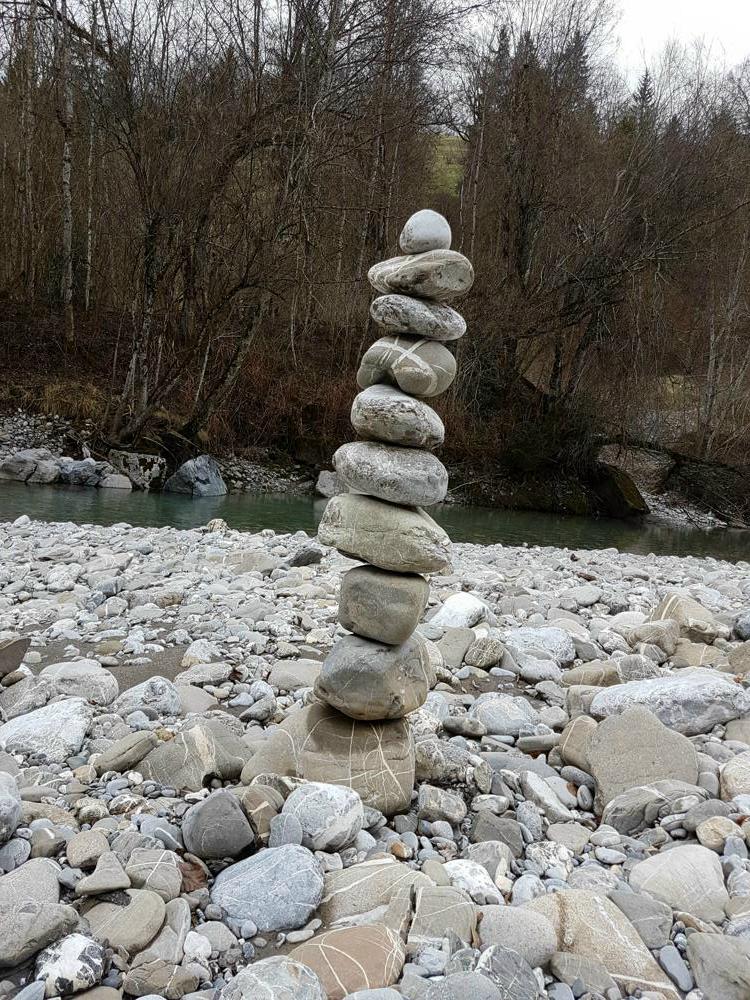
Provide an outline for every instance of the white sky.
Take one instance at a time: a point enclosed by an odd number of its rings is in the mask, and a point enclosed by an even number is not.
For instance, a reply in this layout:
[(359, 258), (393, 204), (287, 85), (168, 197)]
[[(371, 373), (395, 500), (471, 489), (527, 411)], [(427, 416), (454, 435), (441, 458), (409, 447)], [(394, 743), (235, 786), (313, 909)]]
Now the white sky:
[(647, 60), (656, 56), (667, 42), (675, 38), (684, 43), (690, 43), (696, 38), (702, 38), (710, 45), (712, 55), (716, 61), (731, 67), (750, 55), (750, 0), (620, 0), (622, 18), (614, 33), (619, 36), (618, 55), (622, 68), (631, 76), (638, 75), (644, 64), (644, 53)]

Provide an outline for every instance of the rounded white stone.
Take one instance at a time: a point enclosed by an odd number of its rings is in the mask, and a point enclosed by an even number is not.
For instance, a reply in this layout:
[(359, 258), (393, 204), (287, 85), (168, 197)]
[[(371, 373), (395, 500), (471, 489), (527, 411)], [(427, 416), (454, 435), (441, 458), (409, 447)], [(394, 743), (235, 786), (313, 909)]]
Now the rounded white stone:
[(438, 249), (448, 249), (451, 243), (452, 235), (450, 227), (446, 219), (440, 214), (430, 209), (423, 209), (415, 213), (408, 219), (403, 228), (399, 240), (399, 245), (403, 252), (409, 254), (418, 253)]

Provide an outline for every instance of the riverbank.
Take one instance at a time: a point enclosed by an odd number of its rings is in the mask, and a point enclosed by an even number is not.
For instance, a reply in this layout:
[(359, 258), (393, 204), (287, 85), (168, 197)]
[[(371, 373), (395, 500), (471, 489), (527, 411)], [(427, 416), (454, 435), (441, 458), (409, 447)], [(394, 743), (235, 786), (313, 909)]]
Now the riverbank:
[[(347, 742), (351, 771), (343, 772), (334, 734), (321, 723), (314, 754), (303, 740), (291, 764), (284, 747), (307, 716), (315, 677), (336, 636), (337, 587), (348, 560), (304, 534), (239, 533), (217, 522), (199, 529), (44, 524), (23, 518), (0, 527), (0, 750), (0, 985), (0, 996), (12, 996), (36, 974), (110, 988), (110, 997), (141, 995), (250, 997), (294, 982), (297, 997), (336, 1000), (359, 988), (392, 986), (408, 1000), (432, 1000), (446, 989), (512, 988), (518, 1000), (569, 1000), (571, 983), (612, 997), (637, 987), (662, 1000), (719, 995), (729, 982), (750, 982), (750, 959), (742, 943), (750, 908), (750, 869), (742, 824), (750, 797), (750, 688), (750, 563), (566, 549), (455, 545), (453, 572), (432, 578), (430, 605), (420, 630), (430, 652), (434, 686), (424, 707), (379, 735), (378, 758), (399, 777), (398, 804), (385, 793), (364, 803), (340, 787), (366, 760), (366, 748)], [(322, 783), (300, 797), (290, 766)]]
[[(578, 482), (564, 478), (558, 481), (548, 474), (523, 481), (505, 472), (484, 467), (480, 470), (459, 466), (454, 468), (449, 465), (451, 487), (446, 503), (496, 510), (534, 512), (575, 516), (602, 516), (596, 497)], [(316, 486), (320, 469), (272, 449), (257, 448), (243, 455), (218, 455), (214, 459), (229, 494), (319, 496)], [(41, 415), (18, 410), (0, 416), (0, 463), (25, 449), (46, 449), (59, 465), (59, 456), (66, 455), (79, 459), (90, 454), (95, 433), (90, 420), (77, 427), (60, 415)], [(687, 499), (674, 490), (660, 490), (654, 475), (638, 476), (640, 464), (631, 462), (627, 473), (635, 478), (638, 488), (632, 512), (640, 505), (649, 510), (648, 515), (611, 518), (624, 523), (708, 530), (731, 527), (740, 531), (745, 523), (740, 520), (729, 520)], [(118, 473), (124, 469), (120, 464), (117, 469), (102, 464), (108, 456), (100, 454), (100, 472), (91, 481), (100, 482), (107, 473)], [(90, 470), (84, 469), (74, 478), (77, 485), (86, 478)], [(624, 514), (622, 503), (618, 501), (615, 509)]]

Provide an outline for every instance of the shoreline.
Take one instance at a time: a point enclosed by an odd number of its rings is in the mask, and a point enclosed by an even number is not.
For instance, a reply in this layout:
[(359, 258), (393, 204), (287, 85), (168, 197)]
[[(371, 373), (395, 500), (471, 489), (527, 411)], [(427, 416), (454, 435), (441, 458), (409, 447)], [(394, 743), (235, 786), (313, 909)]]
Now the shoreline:
[[(8, 997), (31, 982), (34, 960), (45, 969), (65, 942), (69, 972), (79, 968), (77, 946), (97, 956), (97, 982), (121, 994), (211, 1000), (230, 983), (250, 983), (244, 996), (273, 976), (318, 968), (318, 942), (337, 935), (332, 961), (365, 947), (369, 970), (359, 986), (395, 987), (397, 997), (420, 1000), (451, 977), (456, 938), (479, 974), (488, 962), (499, 982), (525, 982), (524, 1000), (563, 996), (569, 961), (590, 992), (608, 976), (624, 987), (648, 982), (662, 1000), (678, 1000), (688, 979), (711, 996), (722, 976), (750, 972), (750, 961), (734, 942), (750, 912), (749, 863), (736, 851), (750, 786), (745, 763), (750, 747), (750, 562), (592, 550), (454, 543), (452, 571), (431, 577), (430, 604), (419, 631), (434, 672), (426, 704), (378, 735), (378, 755), (399, 780), (398, 798), (361, 801), (346, 783), (360, 773), (352, 755), (369, 753), (346, 737), (351, 771), (342, 777), (340, 744), (320, 731), (315, 747), (287, 760), (290, 735), (312, 712), (328, 719), (312, 691), (323, 661), (338, 636), (337, 601), (341, 571), (355, 564), (304, 533), (238, 532), (216, 520), (199, 529), (75, 525), (20, 518), (0, 527), (0, 805), (11, 818), (0, 829), (0, 948)], [(642, 888), (656, 857), (669, 866), (655, 930), (649, 915), (658, 902)], [(727, 952), (721, 962), (702, 962), (692, 949), (717, 932)], [(42, 929), (25, 925), (19, 901), (47, 915)], [(568, 898), (564, 926), (577, 928), (557, 944), (558, 900)], [(697, 938), (685, 937), (685, 921), (695, 918)], [(664, 808), (649, 799), (656, 781)]]

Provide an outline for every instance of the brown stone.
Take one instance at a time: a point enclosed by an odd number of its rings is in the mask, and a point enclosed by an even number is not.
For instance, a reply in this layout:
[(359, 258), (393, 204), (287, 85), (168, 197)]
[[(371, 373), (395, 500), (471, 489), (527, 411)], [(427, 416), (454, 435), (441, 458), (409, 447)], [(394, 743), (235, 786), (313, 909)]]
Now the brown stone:
[(328, 931), (293, 949), (288, 957), (309, 967), (317, 974), (330, 1000), (341, 1000), (349, 994), (359, 990), (378, 989), (390, 986), (398, 980), (405, 960), (405, 947), (398, 934), (384, 925), (375, 923), (368, 926), (345, 928)]
[(364, 803), (389, 815), (407, 809), (410, 804), (415, 772), (414, 746), (408, 725), (403, 719), (386, 722), (357, 722), (322, 704), (314, 704), (291, 714), (279, 727), (272, 731), (243, 769), (242, 781), (249, 785), (257, 775), (270, 773), (348, 786), (357, 791)]

